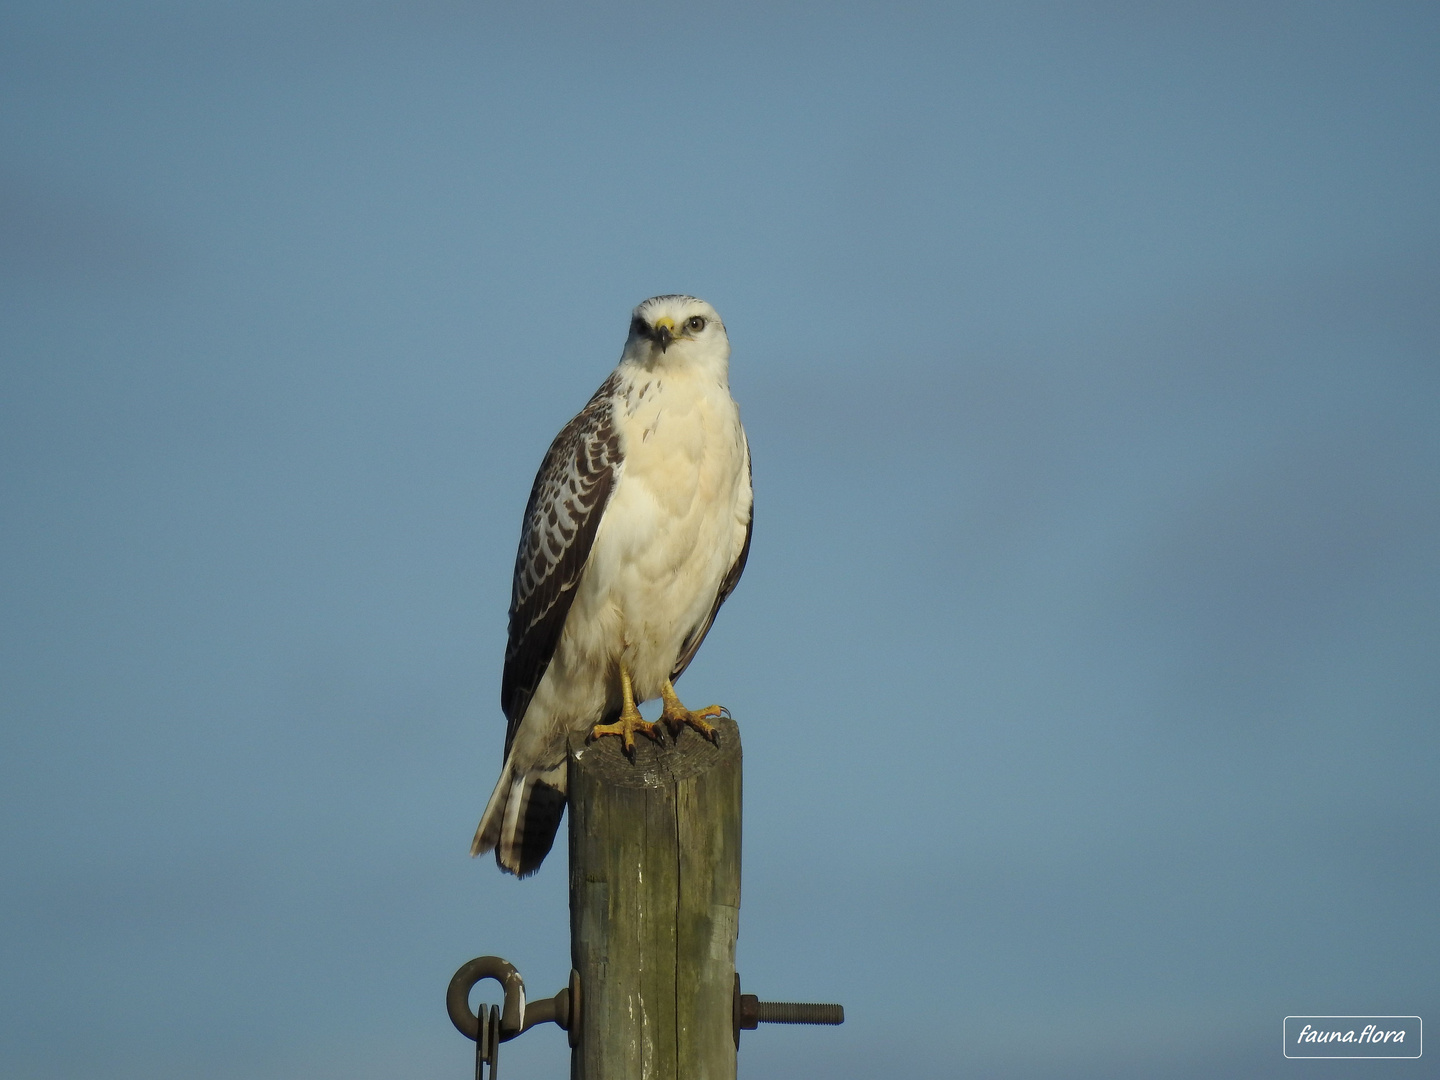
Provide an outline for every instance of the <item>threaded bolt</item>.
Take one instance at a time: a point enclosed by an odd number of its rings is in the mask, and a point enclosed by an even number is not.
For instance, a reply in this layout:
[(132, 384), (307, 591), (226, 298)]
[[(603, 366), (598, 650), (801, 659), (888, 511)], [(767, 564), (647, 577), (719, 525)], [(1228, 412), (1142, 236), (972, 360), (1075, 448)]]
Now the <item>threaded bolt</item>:
[(806, 1024), (825, 1025), (838, 1025), (844, 1023), (844, 1013), (843, 1006), (834, 1004), (776, 1002), (758, 1001), (756, 1019), (762, 1023)]

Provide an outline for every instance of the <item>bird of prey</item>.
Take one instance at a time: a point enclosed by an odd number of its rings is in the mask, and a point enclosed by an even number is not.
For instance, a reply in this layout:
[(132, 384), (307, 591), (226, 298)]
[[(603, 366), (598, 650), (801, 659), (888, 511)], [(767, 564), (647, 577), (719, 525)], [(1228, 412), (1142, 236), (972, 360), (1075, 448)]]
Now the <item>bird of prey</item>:
[[(619, 364), (586, 405), (555, 438), (544, 458), (529, 495), (515, 564), (501, 695), (507, 726), (503, 768), (474, 836), (472, 856), (494, 849), (500, 869), (522, 876), (535, 872), (553, 843), (566, 799), (566, 745), (570, 733), (589, 730), (591, 739), (614, 734), (633, 758), (636, 734), (660, 740), (662, 723), (674, 739), (687, 725), (713, 741), (720, 705), (691, 711), (680, 702), (673, 685), (691, 662), (744, 568), (750, 547), (753, 513), (748, 443), (728, 383), (729, 342), (722, 320), (709, 304), (690, 295), (664, 295), (636, 306)], [(659, 697), (664, 704), (658, 725), (642, 719), (636, 704)]]

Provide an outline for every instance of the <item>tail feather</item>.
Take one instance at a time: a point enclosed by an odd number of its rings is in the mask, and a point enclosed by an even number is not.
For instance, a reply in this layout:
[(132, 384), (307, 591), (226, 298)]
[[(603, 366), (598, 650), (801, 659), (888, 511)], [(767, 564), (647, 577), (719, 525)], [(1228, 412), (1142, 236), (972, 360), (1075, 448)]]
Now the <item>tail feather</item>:
[(516, 777), (513, 762), (507, 760), (477, 829), (471, 848), (472, 857), (494, 848), (497, 863), (502, 870), (524, 877), (535, 872), (552, 847), (564, 810), (566, 799), (566, 765), (563, 761), (549, 768), (536, 768)]
[(511, 761), (507, 759), (503, 767), (499, 778), (483, 812), (472, 841), (470, 855), (474, 857), (493, 849), (499, 841), (500, 829), (507, 796), (510, 790), (513, 770)]

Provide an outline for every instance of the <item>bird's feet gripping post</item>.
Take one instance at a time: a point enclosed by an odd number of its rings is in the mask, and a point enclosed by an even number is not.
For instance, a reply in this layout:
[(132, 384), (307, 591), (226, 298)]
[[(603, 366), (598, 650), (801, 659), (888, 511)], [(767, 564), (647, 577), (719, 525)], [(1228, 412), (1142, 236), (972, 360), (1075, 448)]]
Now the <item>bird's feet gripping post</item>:
[(644, 720), (635, 703), (630, 675), (622, 663), (620, 670), (622, 693), (622, 710), (618, 721), (613, 724), (595, 724), (586, 741), (593, 741), (605, 735), (615, 735), (621, 737), (623, 753), (633, 762), (635, 753), (635, 733), (638, 732), (653, 740), (658, 742), (660, 737), (655, 724)]
[(729, 715), (728, 710), (719, 705), (712, 705), (699, 710), (689, 710), (680, 701), (671, 682), (667, 678), (662, 688), (663, 711), (660, 719), (669, 729), (673, 738), (677, 736), (684, 726), (690, 726), (713, 744), (718, 745), (718, 729), (708, 721)]

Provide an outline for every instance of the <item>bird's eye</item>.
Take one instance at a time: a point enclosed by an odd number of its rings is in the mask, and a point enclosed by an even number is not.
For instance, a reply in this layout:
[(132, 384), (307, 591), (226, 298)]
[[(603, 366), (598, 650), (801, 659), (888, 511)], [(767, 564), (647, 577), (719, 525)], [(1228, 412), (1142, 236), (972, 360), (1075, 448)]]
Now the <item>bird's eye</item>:
[(632, 320), (630, 331), (633, 336), (643, 336), (647, 334), (649, 329), (643, 318), (636, 316)]
[(687, 328), (692, 332), (698, 333), (703, 330), (706, 324), (706, 320), (700, 316), (692, 316), (686, 323)]

